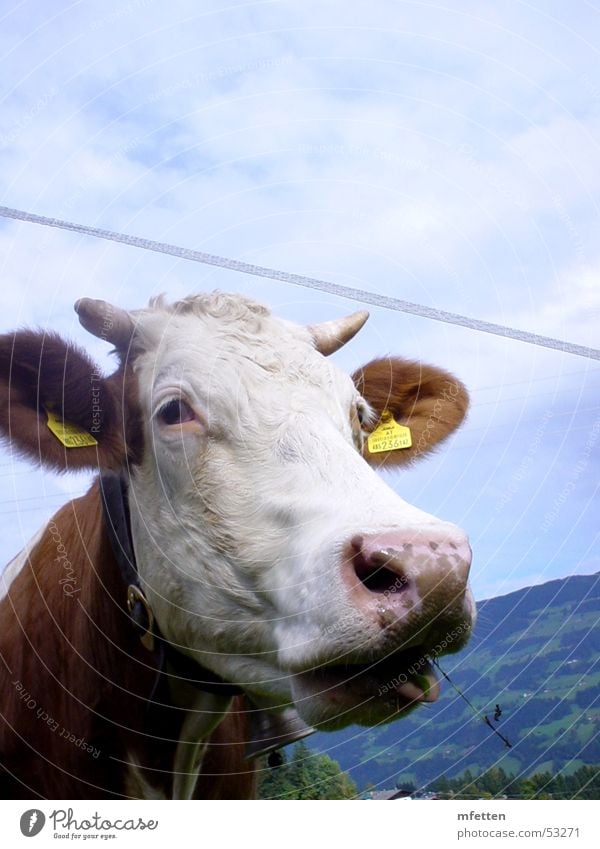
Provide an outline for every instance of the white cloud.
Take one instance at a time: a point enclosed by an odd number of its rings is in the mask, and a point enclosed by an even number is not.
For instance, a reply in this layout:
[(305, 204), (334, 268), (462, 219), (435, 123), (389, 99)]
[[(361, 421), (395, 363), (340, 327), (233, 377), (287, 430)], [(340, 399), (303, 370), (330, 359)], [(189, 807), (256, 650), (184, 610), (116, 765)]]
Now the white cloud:
[[(461, 1), (445, 9), (434, 3), (261, 2), (238, 7), (179, 2), (168, 7), (146, 0), (121, 3), (31, 4), (8, 13), (0, 33), (0, 66), (6, 91), (0, 137), (1, 203), (287, 269), (596, 346), (599, 268), (596, 241), (600, 154), (597, 147), (600, 93), (594, 83), (597, 58), (590, 8), (551, 13), (545, 5)], [(447, 365), (476, 390), (470, 423), (448, 452), (397, 484), (432, 498), (428, 477), (444, 482), (445, 492), (465, 492), (455, 503), (482, 528), (505, 481), (511, 453), (534, 436), (534, 424), (513, 429), (499, 460), (497, 427), (538, 417), (540, 388), (553, 390), (559, 406), (595, 395), (593, 365), (525, 345), (375, 309), (369, 327), (338, 360), (351, 367), (376, 354), (394, 351)], [(191, 289), (217, 287), (254, 293), (287, 316), (310, 322), (354, 308), (348, 301), (26, 225), (0, 223), (0, 263), (4, 285), (3, 329), (29, 323), (51, 326), (82, 341), (109, 367), (106, 350), (78, 327), (71, 306), (80, 295), (100, 296), (132, 308), (162, 290), (176, 297)], [(486, 469), (492, 483), (486, 495), (479, 493), (478, 469)], [(523, 397), (512, 401), (510, 384), (524, 380)], [(539, 465), (553, 463), (552, 444), (547, 444)], [(579, 370), (584, 375), (565, 379), (552, 376)]]

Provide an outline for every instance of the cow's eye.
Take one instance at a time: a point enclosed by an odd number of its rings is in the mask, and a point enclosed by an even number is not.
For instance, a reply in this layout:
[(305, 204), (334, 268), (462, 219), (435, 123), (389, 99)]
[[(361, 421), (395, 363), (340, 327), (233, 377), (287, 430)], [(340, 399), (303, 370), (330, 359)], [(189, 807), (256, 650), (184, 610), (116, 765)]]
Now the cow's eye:
[(357, 412), (357, 416), (360, 426), (363, 427), (370, 422), (371, 418), (371, 412), (369, 408), (362, 403), (358, 403), (356, 408)]
[(195, 418), (194, 412), (188, 403), (182, 399), (173, 399), (165, 404), (158, 412), (158, 417), (161, 423), (167, 425), (173, 425), (192, 420)]
[(360, 404), (355, 404), (351, 414), (352, 437), (355, 447), (362, 454), (364, 439), (363, 426), (367, 417), (367, 410)]

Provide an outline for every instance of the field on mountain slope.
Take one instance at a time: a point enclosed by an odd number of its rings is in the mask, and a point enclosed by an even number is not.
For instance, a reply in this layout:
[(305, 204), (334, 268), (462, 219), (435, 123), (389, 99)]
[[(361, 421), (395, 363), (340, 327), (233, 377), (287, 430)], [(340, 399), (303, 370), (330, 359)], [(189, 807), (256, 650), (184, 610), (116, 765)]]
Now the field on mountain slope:
[[(311, 748), (331, 754), (362, 788), (369, 784), (391, 787), (398, 781), (411, 781), (420, 785), (441, 776), (456, 777), (468, 768), (476, 776), (492, 766), (502, 767), (505, 772), (526, 775), (536, 771), (571, 772), (584, 764), (600, 763), (600, 627), (600, 574), (565, 578), (478, 603), (479, 618), (472, 640), (462, 652), (440, 659), (441, 666), (476, 709), (477, 716), (445, 680), (438, 703), (424, 705), (401, 721), (371, 729), (353, 727), (334, 734), (316, 734), (310, 741)], [(494, 726), (514, 745), (509, 749), (486, 725), (482, 717), (487, 715)], [(493, 720), (496, 703), (503, 712), (498, 723)]]

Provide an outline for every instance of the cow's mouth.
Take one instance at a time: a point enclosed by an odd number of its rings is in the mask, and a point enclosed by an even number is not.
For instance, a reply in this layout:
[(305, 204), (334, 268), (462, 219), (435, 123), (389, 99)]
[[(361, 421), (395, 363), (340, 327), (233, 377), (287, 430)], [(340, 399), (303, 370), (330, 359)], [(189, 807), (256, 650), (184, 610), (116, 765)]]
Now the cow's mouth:
[(302, 716), (314, 725), (329, 729), (354, 723), (371, 725), (375, 722), (389, 721), (423, 703), (435, 701), (439, 695), (439, 682), (435, 671), (425, 649), (417, 647), (408, 651), (396, 652), (385, 658), (369, 664), (354, 664), (318, 667), (313, 670), (295, 675), (292, 686), (296, 706)]

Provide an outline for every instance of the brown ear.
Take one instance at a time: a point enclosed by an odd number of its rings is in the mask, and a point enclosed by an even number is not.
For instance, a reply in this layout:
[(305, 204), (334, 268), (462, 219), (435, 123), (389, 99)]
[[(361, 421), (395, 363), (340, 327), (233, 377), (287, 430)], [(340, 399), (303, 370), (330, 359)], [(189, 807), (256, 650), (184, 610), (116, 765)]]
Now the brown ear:
[[(23, 330), (0, 337), (0, 433), (17, 451), (42, 464), (60, 471), (119, 467), (124, 463), (126, 454), (121, 401), (124, 376), (119, 372), (107, 379), (102, 376), (98, 368), (86, 353), (55, 334)], [(92, 435), (98, 444), (89, 446), (67, 447), (49, 430), (47, 408), (60, 420), (74, 426), (77, 432)]]
[(372, 361), (352, 375), (356, 388), (375, 411), (376, 419), (368, 428), (369, 432), (375, 429), (384, 410), (389, 410), (397, 422), (410, 428), (413, 447), (386, 452), (371, 454), (365, 439), (364, 458), (373, 465), (399, 466), (407, 464), (430, 451), (456, 429), (464, 419), (469, 403), (468, 393), (464, 385), (449, 373), (435, 367), (396, 358), (387, 358)]

